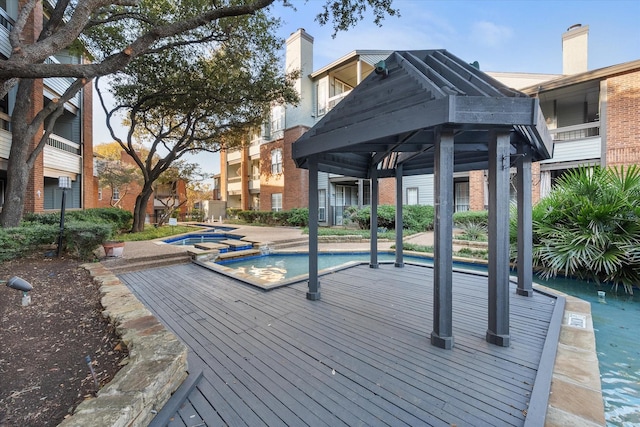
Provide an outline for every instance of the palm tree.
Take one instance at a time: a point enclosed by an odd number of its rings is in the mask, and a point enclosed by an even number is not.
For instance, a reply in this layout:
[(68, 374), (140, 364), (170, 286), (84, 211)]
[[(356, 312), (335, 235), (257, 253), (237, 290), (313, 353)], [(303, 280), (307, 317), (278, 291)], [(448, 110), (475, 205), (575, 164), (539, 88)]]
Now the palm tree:
[(633, 286), (640, 283), (640, 172), (640, 168), (634, 165), (627, 168), (604, 169), (599, 167), (582, 167), (570, 170), (560, 178), (551, 193), (533, 208), (534, 266), (543, 278), (554, 277), (558, 275), (570, 276), (585, 280), (593, 280), (599, 283), (611, 283), (615, 289), (621, 284), (627, 293), (633, 294)]

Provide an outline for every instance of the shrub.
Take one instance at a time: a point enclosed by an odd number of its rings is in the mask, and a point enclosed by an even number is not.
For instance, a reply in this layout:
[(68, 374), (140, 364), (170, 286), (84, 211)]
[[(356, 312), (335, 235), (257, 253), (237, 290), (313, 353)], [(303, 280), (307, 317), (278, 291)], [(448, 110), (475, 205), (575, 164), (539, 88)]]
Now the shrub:
[(59, 232), (59, 225), (33, 223), (26, 226), (8, 228), (0, 228), (0, 260), (4, 261), (24, 256), (37, 250), (44, 245), (50, 245), (56, 242)]
[(36, 224), (43, 224), (54, 225), (60, 223), (60, 213), (59, 212), (55, 213), (24, 213), (21, 223), (23, 225), (35, 223)]
[(97, 223), (85, 221), (71, 221), (65, 224), (64, 239), (66, 246), (65, 250), (71, 253), (83, 260), (91, 260), (93, 257), (93, 252), (104, 242), (112, 236), (112, 225), (107, 223)]
[(433, 206), (429, 205), (407, 205), (403, 207), (403, 218), (404, 228), (417, 231), (425, 231), (434, 230), (435, 210)]
[(109, 223), (114, 227), (114, 232), (116, 233), (128, 230), (132, 227), (133, 215), (130, 211), (117, 208), (112, 207), (108, 208), (96, 208), (83, 210), (71, 211), (67, 213), (69, 219), (79, 221)]
[(473, 211), (455, 212), (453, 216), (453, 222), (455, 226), (461, 227), (468, 223), (472, 223), (488, 227), (488, 211), (484, 210), (482, 211)]
[(296, 226), (303, 227), (308, 225), (309, 219), (309, 212), (308, 208), (295, 208), (285, 212), (286, 214), (286, 223), (291, 226)]
[[(433, 229), (434, 217), (434, 210), (433, 206), (423, 205), (408, 205), (403, 207), (403, 228), (418, 231), (427, 231)], [(345, 211), (348, 215), (349, 221), (357, 224), (362, 229), (370, 229), (370, 206), (366, 206), (361, 209), (354, 207), (350, 207)], [(390, 229), (395, 229), (395, 205), (382, 205), (378, 207), (378, 224), (379, 228)]]
[(488, 227), (482, 223), (471, 222), (462, 222), (461, 226), (463, 233), (457, 236), (458, 239), (472, 241), (487, 241)]
[(549, 195), (534, 207), (532, 215), (533, 221), (533, 263), (544, 278), (560, 275), (576, 277), (583, 280), (594, 280), (600, 283), (612, 283), (615, 288), (621, 284), (627, 293), (632, 293), (634, 284), (640, 283), (640, 208), (637, 203), (640, 198), (640, 168), (634, 165), (626, 169), (580, 168), (570, 170), (559, 179), (556, 186)]
[(250, 212), (248, 211), (242, 211), (242, 209), (238, 208), (227, 208), (226, 211), (227, 217), (231, 219), (238, 219), (239, 217), (239, 213), (242, 212)]

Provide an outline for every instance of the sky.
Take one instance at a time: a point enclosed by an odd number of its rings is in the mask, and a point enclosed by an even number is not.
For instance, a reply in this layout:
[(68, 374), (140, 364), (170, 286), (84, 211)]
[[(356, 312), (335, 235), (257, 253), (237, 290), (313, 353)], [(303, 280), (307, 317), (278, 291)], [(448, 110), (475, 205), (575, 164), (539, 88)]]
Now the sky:
[[(314, 69), (318, 69), (355, 50), (373, 49), (378, 50), (444, 49), (468, 62), (478, 61), (482, 71), (524, 72), (562, 74), (562, 56), (561, 35), (573, 24), (589, 25), (588, 66), (590, 70), (640, 59), (640, 0), (499, 0), (495, 1), (473, 0), (393, 0), (393, 6), (400, 11), (400, 17), (386, 17), (380, 28), (374, 24), (371, 14), (347, 32), (338, 33), (333, 39), (331, 26), (321, 26), (314, 20), (326, 0), (289, 0), (297, 10), (283, 6), (281, 0), (271, 9), (283, 22), (278, 36), (284, 39), (301, 27), (314, 38)], [(94, 103), (94, 144), (111, 141), (105, 125), (101, 106)], [(202, 170), (210, 174), (220, 173), (219, 159), (217, 155), (203, 153), (189, 160), (199, 163)], [(124, 135), (125, 129), (118, 129), (119, 134)]]

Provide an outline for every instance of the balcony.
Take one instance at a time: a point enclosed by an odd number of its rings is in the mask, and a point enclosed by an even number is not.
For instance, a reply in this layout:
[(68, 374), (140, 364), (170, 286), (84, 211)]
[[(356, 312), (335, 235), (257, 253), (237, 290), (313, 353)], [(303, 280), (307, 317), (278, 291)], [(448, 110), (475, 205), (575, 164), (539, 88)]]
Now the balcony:
[[(62, 77), (56, 77), (52, 78), (44, 78), (44, 85), (54, 92), (56, 96), (61, 96), (69, 87), (75, 80), (74, 78)], [(80, 93), (76, 93), (76, 95), (68, 102), (77, 108), (80, 108)], [(59, 61), (54, 57), (50, 57), (45, 60), (45, 63), (50, 64), (59, 63)]]
[(47, 170), (63, 171), (78, 174), (82, 174), (82, 160), (80, 144), (68, 140), (57, 135), (50, 135), (43, 150), (44, 158), (45, 175), (48, 175)]
[(230, 163), (235, 163), (240, 162), (242, 153), (241, 150), (235, 150), (231, 151), (227, 151), (227, 162)]
[(600, 121), (581, 124), (563, 127), (549, 130), (554, 140), (554, 151), (552, 159), (546, 160), (542, 162), (543, 164), (563, 162), (578, 162), (583, 160), (598, 159), (601, 157), (601, 152)]
[(259, 178), (255, 178), (249, 181), (249, 189), (250, 193), (255, 194), (259, 194), (260, 192), (260, 180)]
[(235, 178), (230, 178), (227, 183), (227, 193), (230, 195), (240, 195), (242, 192), (242, 187), (241, 178), (239, 177), (233, 177)]
[(260, 144), (251, 144), (249, 148), (249, 156), (252, 160), (257, 159), (259, 159), (260, 155)]

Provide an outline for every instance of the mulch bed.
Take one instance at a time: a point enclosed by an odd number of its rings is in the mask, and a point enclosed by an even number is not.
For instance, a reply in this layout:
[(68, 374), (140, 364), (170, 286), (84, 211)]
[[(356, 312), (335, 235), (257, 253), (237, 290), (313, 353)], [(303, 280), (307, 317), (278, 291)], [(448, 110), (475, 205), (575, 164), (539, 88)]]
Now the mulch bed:
[[(86, 270), (80, 267), (81, 263), (74, 259), (46, 257), (39, 254), (26, 258), (0, 263), (0, 281), (6, 281), (14, 275), (24, 279), (33, 286), (30, 306), (21, 306), (22, 293), (0, 283), (0, 427), (11, 426), (55, 426), (65, 419), (82, 400), (94, 396), (97, 390), (96, 380), (101, 387), (110, 381), (118, 370), (128, 353), (115, 334), (114, 328), (102, 317), (99, 288)], [(95, 374), (95, 379), (85, 359), (88, 355)]]

